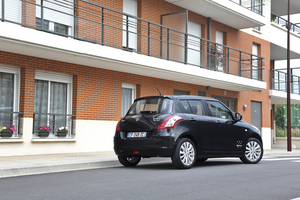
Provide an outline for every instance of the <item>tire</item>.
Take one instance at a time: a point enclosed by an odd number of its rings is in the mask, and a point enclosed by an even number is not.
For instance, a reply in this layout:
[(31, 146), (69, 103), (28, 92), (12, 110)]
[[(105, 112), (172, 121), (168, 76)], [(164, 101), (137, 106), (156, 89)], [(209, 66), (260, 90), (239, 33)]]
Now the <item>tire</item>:
[(240, 157), (241, 161), (247, 164), (255, 164), (259, 162), (262, 158), (263, 154), (263, 149), (262, 144), (258, 139), (254, 138), (249, 138), (249, 139), (246, 145), (245, 149), (243, 153), (243, 156)]
[(133, 167), (135, 166), (140, 162), (141, 158), (141, 157), (126, 156), (124, 155), (122, 156), (118, 156), (118, 159), (121, 164), (126, 167)]
[(187, 169), (191, 168), (194, 164), (196, 159), (196, 151), (194, 143), (189, 139), (187, 138), (183, 138), (181, 139), (180, 139), (171, 158), (174, 166), (180, 169)]
[(204, 162), (209, 158), (199, 158), (201, 159), (196, 159), (196, 162)]

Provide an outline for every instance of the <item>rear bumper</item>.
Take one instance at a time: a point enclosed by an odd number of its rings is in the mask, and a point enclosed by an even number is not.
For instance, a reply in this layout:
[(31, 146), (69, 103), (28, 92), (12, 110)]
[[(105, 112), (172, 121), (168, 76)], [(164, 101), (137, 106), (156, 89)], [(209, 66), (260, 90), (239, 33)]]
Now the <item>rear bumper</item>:
[(146, 138), (142, 138), (130, 139), (118, 137), (114, 137), (114, 150), (117, 156), (118, 155), (128, 155), (132, 156), (151, 157), (171, 157), (173, 154), (175, 145), (175, 141), (173, 137), (164, 137)]

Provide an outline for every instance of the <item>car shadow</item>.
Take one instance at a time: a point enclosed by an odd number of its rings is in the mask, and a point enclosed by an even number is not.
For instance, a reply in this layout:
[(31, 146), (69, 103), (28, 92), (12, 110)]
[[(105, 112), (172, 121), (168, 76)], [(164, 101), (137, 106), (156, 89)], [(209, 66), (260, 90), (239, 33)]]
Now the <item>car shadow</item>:
[[(237, 165), (244, 164), (238, 159), (234, 160), (210, 159), (206, 160), (208, 161), (202, 162), (195, 162), (194, 166), (191, 168), (195, 169), (193, 168), (211, 167), (215, 167), (227, 165)], [(157, 163), (141, 163), (130, 169), (139, 170), (149, 169), (154, 170), (172, 170), (170, 169), (179, 170), (172, 164), (171, 160), (169, 161), (165, 161)]]

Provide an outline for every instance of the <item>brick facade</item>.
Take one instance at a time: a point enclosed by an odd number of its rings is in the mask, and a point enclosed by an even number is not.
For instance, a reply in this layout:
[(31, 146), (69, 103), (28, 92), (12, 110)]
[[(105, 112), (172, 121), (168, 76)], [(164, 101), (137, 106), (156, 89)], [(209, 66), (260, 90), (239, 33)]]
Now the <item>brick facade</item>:
[[(73, 107), (72, 112), (76, 115), (76, 119), (93, 120), (107, 120), (116, 121), (120, 119), (121, 111), (121, 93), (122, 83), (131, 83), (137, 85), (137, 96), (158, 95), (157, 88), (165, 95), (172, 95), (174, 90), (182, 90), (189, 91), (191, 95), (197, 95), (199, 90), (206, 91), (206, 86), (196, 85), (147, 77), (102, 69), (84, 66), (44, 59), (4, 52), (0, 52), (0, 64), (11, 65), (21, 67), (20, 111), (24, 113), (23, 117), (32, 117), (34, 104), (34, 82), (35, 70), (43, 70), (71, 74), (73, 75), (73, 98), (72, 103)], [(225, 96), (224, 90), (216, 88), (211, 88), (207, 93), (208, 98), (213, 95), (229, 97), (237, 99), (237, 112), (241, 113), (245, 121), (251, 123), (251, 101), (257, 101), (262, 103), (262, 127), (271, 127), (271, 121), (270, 100), (268, 92), (270, 80), (269, 69), (270, 71), (270, 43), (262, 39), (255, 37), (244, 32), (212, 20), (211, 39), (215, 41), (217, 30), (224, 33), (224, 45), (226, 45), (247, 52), (252, 53), (252, 47), (253, 43), (259, 44), (259, 56), (264, 57), (264, 74), (265, 80), (268, 84), (268, 89), (264, 91), (247, 91), (243, 92), (227, 91)], [(186, 10), (163, 0), (138, 0), (138, 17), (160, 24), (161, 15)], [(79, 12), (78, 17), (84, 17), (94, 21), (93, 23), (81, 20), (77, 20), (77, 36), (91, 41), (102, 42), (102, 29), (101, 24), (95, 25), (95, 22), (101, 23), (101, 18)], [(112, 45), (122, 47), (122, 32), (109, 27), (105, 27), (105, 41)], [(193, 12), (189, 12), (189, 20), (201, 24), (202, 29), (202, 38), (207, 39), (207, 18)], [(122, 12), (122, 0), (114, 0), (110, 1), (100, 0), (90, 1)], [(86, 3), (78, 2), (78, 7), (89, 9), (90, 11), (99, 8)], [(152, 41), (151, 46), (151, 51), (156, 55), (159, 50), (159, 43)], [(139, 38), (139, 48), (146, 52), (147, 46), (142, 44), (146, 44), (146, 39)], [(23, 11), (28, 11), (33, 10), (29, 7), (23, 6)], [(243, 108), (244, 104), (248, 105), (248, 109), (244, 112)], [(25, 18), (27, 23), (32, 24), (32, 20)], [(106, 15), (109, 16), (110, 12), (106, 10)], [(122, 25), (118, 25), (117, 28), (122, 28)], [(36, 16), (28, 15), (33, 18)], [(115, 24), (112, 20), (111, 25)]]

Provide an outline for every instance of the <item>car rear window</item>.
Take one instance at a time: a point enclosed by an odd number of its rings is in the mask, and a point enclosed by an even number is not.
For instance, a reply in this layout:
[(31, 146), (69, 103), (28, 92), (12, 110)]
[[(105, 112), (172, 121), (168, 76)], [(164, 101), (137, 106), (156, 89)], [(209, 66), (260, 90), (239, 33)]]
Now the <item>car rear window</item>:
[(137, 101), (134, 102), (132, 106), (131, 106), (127, 115), (147, 114), (166, 114), (171, 113), (173, 105), (173, 100), (166, 98), (144, 98), (146, 99), (141, 99)]

